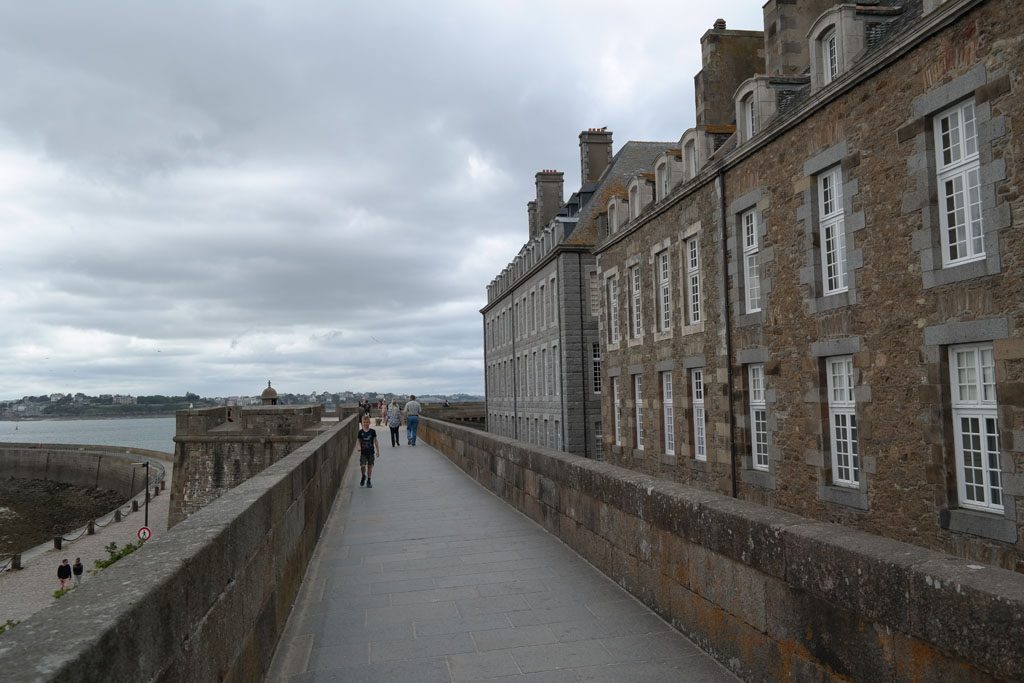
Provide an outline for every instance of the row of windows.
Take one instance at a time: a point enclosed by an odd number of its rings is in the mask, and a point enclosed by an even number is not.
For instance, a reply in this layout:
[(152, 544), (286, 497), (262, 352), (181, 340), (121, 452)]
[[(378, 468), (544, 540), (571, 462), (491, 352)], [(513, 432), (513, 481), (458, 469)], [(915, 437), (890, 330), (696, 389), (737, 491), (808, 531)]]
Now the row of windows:
[(493, 349), (510, 342), (551, 326), (557, 325), (559, 318), (556, 279), (553, 275), (546, 283), (542, 283), (533, 291), (523, 296), (511, 306), (495, 314), (485, 323), (485, 339), (489, 349)]
[(487, 367), (488, 379), (488, 393), (494, 398), (508, 398), (513, 396), (543, 398), (561, 396), (561, 377), (559, 349), (558, 344), (553, 344), (550, 348), (544, 347), (527, 352), (514, 358), (492, 363)]
[(547, 448), (563, 450), (563, 438), (560, 421), (546, 418), (515, 416), (505, 413), (492, 412), (488, 416), (488, 431), (510, 438), (514, 438)]
[[(966, 101), (942, 112), (934, 118), (937, 186), (939, 190), (939, 216), (943, 267), (953, 267), (985, 258), (981, 204), (980, 165), (973, 101)], [(814, 176), (817, 246), (820, 255), (821, 281), (820, 295), (827, 296), (848, 291), (848, 269), (842, 168), (836, 164)], [(751, 209), (739, 214), (738, 219), (742, 249), (742, 298), (745, 314), (762, 310), (759, 252), (759, 236), (763, 231), (757, 210)]]
[[(998, 417), (993, 346), (987, 343), (950, 347), (949, 352), (949, 373), (958, 495), (961, 507), (996, 513), (1003, 513)], [(857, 489), (861, 487), (862, 467), (860, 459), (855, 375), (852, 356), (837, 356), (824, 359), (824, 368), (828, 414), (827, 430), (832, 485)], [(764, 365), (759, 363), (746, 365), (747, 395), (747, 424), (752, 469), (770, 471), (768, 413)], [(690, 405), (689, 454), (696, 460), (707, 460), (703, 368), (688, 370), (688, 386)], [(662, 448), (667, 455), (675, 455), (678, 447), (674, 406), (673, 371), (659, 372), (661, 406)], [(645, 449), (643, 376), (635, 373), (631, 378), (631, 391), (634, 404), (634, 430), (632, 446), (638, 450)], [(611, 378), (613, 431), (615, 446), (623, 445), (622, 410), (619, 377)]]
[[(697, 235), (681, 241), (680, 265), (674, 266), (672, 256), (668, 247), (654, 255), (654, 279), (657, 306), (655, 328), (659, 332), (670, 332), (673, 328), (673, 272), (678, 272), (682, 284), (684, 325), (694, 325), (701, 321), (701, 296), (700, 251)], [(642, 300), (643, 277), (640, 263), (628, 268), (628, 301), (629, 307), (628, 330), (630, 340), (642, 337), (644, 328)], [(619, 279), (617, 274), (605, 278), (607, 340), (613, 346), (621, 341), (619, 306)]]

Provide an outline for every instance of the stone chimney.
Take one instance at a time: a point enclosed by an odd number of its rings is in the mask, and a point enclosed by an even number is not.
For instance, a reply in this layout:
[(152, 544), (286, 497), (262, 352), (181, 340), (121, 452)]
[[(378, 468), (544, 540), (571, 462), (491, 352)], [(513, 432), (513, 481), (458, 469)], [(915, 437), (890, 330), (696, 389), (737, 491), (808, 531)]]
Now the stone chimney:
[(764, 23), (764, 41), (767, 75), (791, 77), (803, 75), (809, 67), (808, 43), (807, 32), (821, 14), (835, 5), (837, 0), (768, 0), (763, 7)]
[(753, 76), (764, 72), (765, 66), (764, 49), (764, 36), (763, 31), (727, 30), (725, 20), (719, 18), (701, 38), (702, 58), (702, 69), (694, 78), (695, 86), (696, 122), (698, 127), (735, 124), (735, 108), (732, 96), (742, 82)]
[(557, 214), (564, 202), (563, 196), (564, 182), (562, 172), (554, 170), (542, 170), (535, 175), (536, 185), (536, 197), (534, 213), (535, 222), (530, 235), (532, 240)]
[(537, 230), (537, 223), (536, 210), (537, 202), (532, 200), (527, 203), (529, 233), (530, 237), (536, 234)]
[(581, 182), (584, 183), (597, 181), (606, 168), (610, 165), (612, 157), (612, 132), (605, 127), (600, 128), (591, 128), (580, 133), (579, 138), (581, 165)]

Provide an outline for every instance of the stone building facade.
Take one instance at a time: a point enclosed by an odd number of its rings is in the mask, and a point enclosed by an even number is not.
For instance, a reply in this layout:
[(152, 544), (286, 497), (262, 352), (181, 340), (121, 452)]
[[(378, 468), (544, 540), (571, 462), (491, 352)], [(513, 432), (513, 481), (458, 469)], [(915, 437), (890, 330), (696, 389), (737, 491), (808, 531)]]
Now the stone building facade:
[(604, 456), (617, 464), (813, 517), (1024, 572), (1024, 238), (1022, 77), (1024, 4), (1008, 0), (884, 0), (853, 5), (810, 0), (765, 3), (765, 32), (731, 31), (720, 21), (702, 37), (703, 69), (696, 79), (697, 125), (628, 182), (624, 197), (605, 202), (595, 247), (601, 374)]
[(263, 405), (252, 407), (224, 407), (182, 410), (176, 413), (174, 468), (168, 525), (173, 526), (239, 484), (256, 475), (329, 427), (331, 423), (322, 423), (322, 405), (277, 406), (277, 392), (268, 384), (262, 395)]
[(596, 210), (606, 202), (606, 197), (623, 191), (624, 179), (650, 164), (670, 143), (630, 142), (613, 155), (611, 131), (594, 128), (580, 133), (581, 187), (565, 202), (563, 173), (547, 169), (536, 174), (536, 199), (528, 203), (529, 238), (513, 261), (487, 286), (488, 304), (483, 308), (485, 361), (486, 410), (488, 431), (546, 447), (594, 458), (601, 453), (601, 363), (597, 329), (598, 303), (590, 297), (596, 268), (593, 250), (603, 213)]

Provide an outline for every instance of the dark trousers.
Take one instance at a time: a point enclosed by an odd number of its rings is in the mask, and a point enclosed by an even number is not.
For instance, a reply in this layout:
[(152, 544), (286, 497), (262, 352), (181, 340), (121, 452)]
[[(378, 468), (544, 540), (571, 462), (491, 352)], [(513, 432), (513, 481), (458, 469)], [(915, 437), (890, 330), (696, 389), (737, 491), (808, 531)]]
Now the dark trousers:
[(391, 441), (391, 445), (396, 446), (400, 445), (399, 436), (399, 426), (390, 427)]

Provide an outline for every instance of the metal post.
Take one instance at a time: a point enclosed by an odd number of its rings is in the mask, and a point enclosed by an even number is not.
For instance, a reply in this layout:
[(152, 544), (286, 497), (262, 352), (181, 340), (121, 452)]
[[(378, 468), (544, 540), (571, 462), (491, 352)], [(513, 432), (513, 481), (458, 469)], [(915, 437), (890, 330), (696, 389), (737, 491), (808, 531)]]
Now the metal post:
[(148, 527), (149, 525), (148, 519), (149, 503), (150, 494), (149, 489), (149, 462), (148, 459), (145, 463), (146, 481), (146, 489), (145, 512), (145, 526)]
[(22, 570), (22, 558), (21, 554), (15, 554), (12, 558), (12, 562), (11, 567), (15, 570)]
[(62, 536), (53, 536), (53, 543), (54, 549), (58, 550), (62, 549)]

